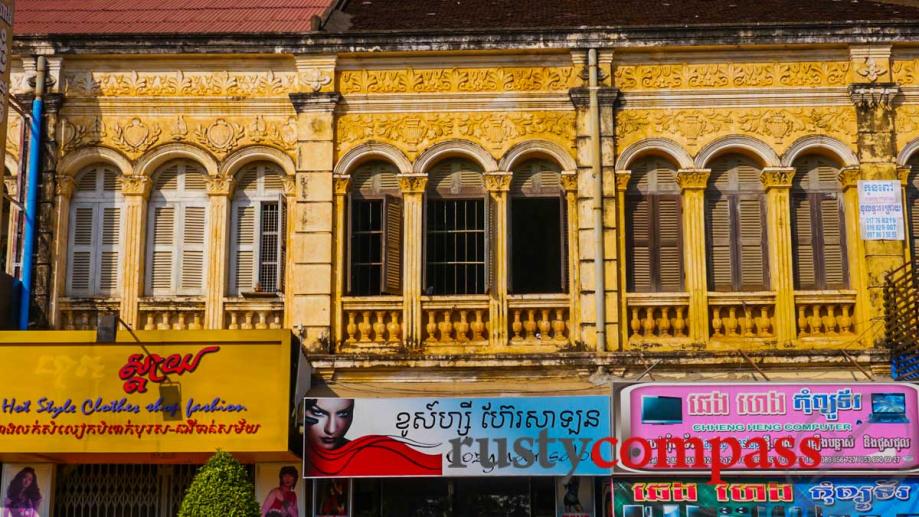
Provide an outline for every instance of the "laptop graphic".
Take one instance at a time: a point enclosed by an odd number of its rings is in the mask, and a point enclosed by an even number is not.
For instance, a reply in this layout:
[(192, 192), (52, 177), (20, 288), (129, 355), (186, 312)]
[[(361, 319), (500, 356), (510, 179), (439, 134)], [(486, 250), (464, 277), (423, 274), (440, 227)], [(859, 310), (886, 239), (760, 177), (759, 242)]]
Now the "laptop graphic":
[(910, 423), (905, 414), (906, 408), (905, 397), (905, 393), (874, 393), (871, 395), (872, 405), (872, 412), (869, 418), (869, 423)]

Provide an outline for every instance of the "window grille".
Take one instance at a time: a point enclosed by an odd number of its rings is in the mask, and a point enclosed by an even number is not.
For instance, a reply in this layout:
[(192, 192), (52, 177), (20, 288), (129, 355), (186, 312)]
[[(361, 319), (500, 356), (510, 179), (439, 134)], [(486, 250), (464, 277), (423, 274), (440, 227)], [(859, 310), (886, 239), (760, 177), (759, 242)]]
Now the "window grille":
[(488, 229), (484, 199), (432, 199), (427, 202), (426, 294), (443, 295), (470, 294), (481, 294), (486, 292), (486, 236)]

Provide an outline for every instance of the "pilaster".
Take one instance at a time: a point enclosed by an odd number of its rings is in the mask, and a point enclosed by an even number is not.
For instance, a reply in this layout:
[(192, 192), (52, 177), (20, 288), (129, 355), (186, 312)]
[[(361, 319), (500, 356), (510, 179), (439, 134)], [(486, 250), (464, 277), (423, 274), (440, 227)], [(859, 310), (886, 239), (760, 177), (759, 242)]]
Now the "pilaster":
[(507, 316), (508, 274), (507, 257), (508, 253), (507, 238), (509, 231), (507, 220), (507, 199), (512, 177), (510, 172), (487, 172), (484, 176), (485, 186), (489, 194), (489, 201), (492, 205), (496, 215), (495, 220), (496, 228), (493, 234), (494, 257), (495, 263), (486, 265), (495, 269), (494, 282), (490, 289), (489, 314), (489, 336), (490, 346), (504, 346), (508, 343), (507, 334), (508, 323)]
[(333, 269), (334, 275), (332, 330), (333, 341), (337, 347), (344, 341), (343, 326), (342, 322), (343, 310), (342, 300), (345, 294), (345, 278), (348, 266), (345, 262), (346, 251), (345, 247), (347, 236), (345, 230), (346, 224), (347, 196), (352, 178), (348, 175), (333, 176), (334, 208), (334, 265)]
[(565, 193), (568, 226), (566, 232), (568, 247), (568, 282), (566, 289), (569, 295), (569, 337), (572, 344), (580, 341), (579, 304), (578, 287), (580, 283), (579, 251), (578, 238), (579, 219), (577, 199), (578, 181), (577, 170), (562, 171), (561, 178), (561, 183)]
[(677, 182), (682, 190), (682, 212), (685, 288), (689, 296), (688, 318), (689, 324), (688, 330), (690, 339), (695, 343), (707, 343), (709, 330), (708, 323), (708, 301), (706, 241), (705, 226), (705, 200), (704, 195), (710, 174), (710, 169), (683, 169), (678, 171)]
[(47, 328), (54, 323), (51, 301), (53, 293), (54, 275), (57, 263), (62, 258), (55, 254), (55, 242), (56, 216), (55, 207), (56, 189), (55, 184), (57, 163), (59, 156), (59, 149), (57, 137), (58, 115), (63, 102), (63, 96), (58, 93), (49, 93), (44, 96), (44, 117), (40, 164), (39, 197), (35, 243), (34, 279), (32, 304), (34, 309), (32, 319), (37, 328)]
[[(421, 238), (404, 238), (403, 243), (403, 293), (404, 341), (407, 347), (414, 349), (420, 348), (423, 341), (422, 329), (423, 321), (421, 302), (423, 270)], [(403, 231), (405, 236), (419, 236), (423, 234), (422, 221), (422, 208), (423, 198), (428, 178), (422, 174), (398, 174), (403, 200)]]
[(59, 328), (60, 318), (58, 301), (66, 293), (66, 276), (69, 240), (70, 204), (75, 188), (74, 178), (70, 176), (61, 176), (57, 178), (55, 189), (55, 212), (56, 226), (54, 233), (62, 238), (55, 239), (53, 245), (53, 255), (56, 259), (56, 266), (53, 270), (51, 284), (50, 315), (49, 328)]
[(141, 176), (122, 176), (122, 194), (124, 198), (124, 255), (122, 265), (122, 288), (120, 317), (132, 328), (139, 328), (139, 300), (143, 293), (144, 271), (144, 244), (145, 246), (147, 198), (152, 187), (152, 182), (149, 177)]
[(792, 255), (792, 243), (790, 217), (790, 190), (796, 169), (791, 167), (768, 167), (763, 169), (761, 179), (766, 189), (768, 246), (771, 288), (775, 293), (774, 325), (776, 338), (780, 346), (791, 343), (796, 337), (796, 326)]
[[(4, 181), (5, 192), (12, 200), (20, 201), (19, 194), (19, 176), (5, 176)], [(11, 238), (7, 243), (7, 262), (1, 266), (7, 274), (13, 275), (14, 271), (16, 244), (16, 240)], [(16, 235), (19, 218), (19, 208), (16, 204), (10, 203), (9, 207), (10, 213), (7, 231), (7, 235)]]
[(855, 331), (857, 335), (862, 336), (869, 325), (873, 311), (869, 294), (868, 261), (865, 249), (865, 241), (861, 239), (860, 228), (858, 194), (857, 186), (861, 172), (858, 166), (851, 166), (841, 170), (839, 178), (843, 193), (846, 237), (847, 247), (847, 257), (849, 265), (849, 286), (856, 291), (855, 320)]
[[(625, 206), (625, 193), (631, 178), (631, 170), (619, 170), (615, 172), (615, 177), (617, 193), (620, 203), (618, 203), (618, 220), (623, 229), (618, 236), (618, 255), (624, 260), (627, 254), (625, 224), (626, 219)], [(626, 285), (627, 287), (627, 266), (623, 263), (618, 272), (619, 285), (623, 287), (620, 293), (619, 312), (623, 315), (628, 315), (628, 299)], [(629, 344), (628, 335), (628, 326), (623, 324), (620, 328), (620, 341), (625, 346)]]
[(207, 187), (209, 202), (209, 213), (208, 248), (207, 252), (208, 262), (205, 309), (205, 328), (212, 329), (222, 329), (224, 325), (224, 298), (226, 293), (229, 232), (229, 197), (232, 190), (233, 178), (227, 174), (208, 178)]

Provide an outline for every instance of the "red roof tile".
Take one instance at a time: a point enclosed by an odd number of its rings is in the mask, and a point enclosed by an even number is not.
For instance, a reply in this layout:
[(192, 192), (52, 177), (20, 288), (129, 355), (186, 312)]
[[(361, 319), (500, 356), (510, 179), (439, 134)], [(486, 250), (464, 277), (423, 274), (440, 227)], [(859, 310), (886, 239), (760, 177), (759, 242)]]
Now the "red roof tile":
[(13, 31), (18, 35), (33, 34), (100, 34), (205, 33), (256, 33), (267, 32), (286, 33), (309, 32), (311, 17), (325, 14), (334, 0), (16, 0)]

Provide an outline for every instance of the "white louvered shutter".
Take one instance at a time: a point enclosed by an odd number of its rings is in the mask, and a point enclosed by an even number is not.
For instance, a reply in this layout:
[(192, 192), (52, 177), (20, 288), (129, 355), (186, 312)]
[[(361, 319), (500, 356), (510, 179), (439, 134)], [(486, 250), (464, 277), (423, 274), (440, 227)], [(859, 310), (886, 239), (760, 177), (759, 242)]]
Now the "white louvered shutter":
[(206, 206), (185, 206), (183, 212), (181, 259), (179, 275), (180, 280), (179, 289), (179, 294), (197, 295), (202, 293), (203, 289), (205, 266), (204, 260), (205, 254)]
[(92, 273), (94, 261), (93, 256), (95, 251), (94, 238), (96, 226), (95, 221), (95, 208), (90, 204), (85, 205), (74, 205), (72, 212), (71, 230), (70, 281), (69, 291), (72, 296), (92, 296), (94, 278)]
[(172, 206), (153, 207), (152, 226), (153, 233), (152, 238), (153, 246), (150, 264), (150, 282), (151, 294), (170, 294), (173, 288), (173, 273), (175, 269), (175, 256), (176, 208)]
[(120, 269), (119, 265), (121, 224), (121, 212), (120, 207), (101, 207), (101, 224), (100, 233), (101, 239), (98, 281), (98, 289), (101, 294), (111, 295), (117, 293), (119, 289)]
[(234, 215), (235, 234), (234, 239), (236, 257), (234, 263), (234, 292), (238, 295), (244, 292), (250, 292), (254, 290), (255, 252), (255, 231), (256, 207), (251, 205), (237, 206)]

